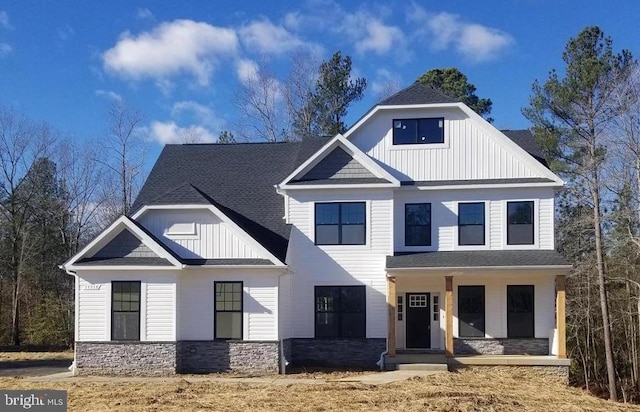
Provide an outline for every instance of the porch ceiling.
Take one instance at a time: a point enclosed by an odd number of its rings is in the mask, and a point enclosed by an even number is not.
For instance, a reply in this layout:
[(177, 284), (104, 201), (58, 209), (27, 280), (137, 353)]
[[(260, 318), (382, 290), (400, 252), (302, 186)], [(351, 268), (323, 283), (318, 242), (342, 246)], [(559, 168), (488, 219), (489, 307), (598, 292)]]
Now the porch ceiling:
[(454, 270), (477, 269), (570, 269), (571, 266), (564, 257), (554, 250), (485, 250), (481, 251), (447, 251), (412, 253), (397, 253), (393, 256), (386, 256), (386, 267), (387, 271), (420, 269), (427, 270)]

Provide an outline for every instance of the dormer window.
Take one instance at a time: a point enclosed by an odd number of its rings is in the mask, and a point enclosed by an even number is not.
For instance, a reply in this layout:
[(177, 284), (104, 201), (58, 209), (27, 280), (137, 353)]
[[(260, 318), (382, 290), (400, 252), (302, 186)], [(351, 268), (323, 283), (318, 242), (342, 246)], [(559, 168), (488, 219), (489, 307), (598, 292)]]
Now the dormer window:
[(444, 143), (444, 118), (421, 118), (419, 119), (397, 119), (393, 120), (393, 145), (419, 144), (433, 144)]

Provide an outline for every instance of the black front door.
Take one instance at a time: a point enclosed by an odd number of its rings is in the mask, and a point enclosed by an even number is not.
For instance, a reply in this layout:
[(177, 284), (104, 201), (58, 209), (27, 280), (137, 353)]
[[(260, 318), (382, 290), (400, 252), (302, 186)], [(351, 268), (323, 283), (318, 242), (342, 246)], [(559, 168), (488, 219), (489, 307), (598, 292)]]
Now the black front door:
[(407, 305), (406, 312), (406, 348), (431, 348), (430, 311), (430, 293), (406, 293), (406, 300)]

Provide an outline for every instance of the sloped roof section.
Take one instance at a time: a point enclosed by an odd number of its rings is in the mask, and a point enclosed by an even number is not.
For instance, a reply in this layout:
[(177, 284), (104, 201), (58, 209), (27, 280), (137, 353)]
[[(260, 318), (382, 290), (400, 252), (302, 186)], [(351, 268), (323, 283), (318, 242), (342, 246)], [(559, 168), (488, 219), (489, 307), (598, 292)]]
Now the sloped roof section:
[(381, 106), (404, 105), (436, 104), (443, 103), (455, 103), (460, 101), (458, 99), (452, 98), (429, 86), (417, 82), (385, 99), (377, 104)]
[(550, 266), (554, 267), (561, 266), (570, 266), (567, 260), (555, 250), (492, 250), (490, 251), (447, 251), (416, 253), (399, 253), (394, 256), (388, 256), (386, 262), (387, 269), (419, 268), (444, 268), (487, 267), (537, 267), (542, 268)]
[(351, 179), (358, 179), (377, 178), (376, 176), (344, 150), (340, 147), (337, 147), (323, 159), (303, 176), (297, 180), (301, 181), (328, 180)]
[[(132, 208), (133, 213), (145, 205), (193, 204), (196, 197), (190, 186), (204, 199), (214, 205), (281, 261), (285, 259), (290, 228), (284, 222), (284, 202), (274, 187), (327, 142), (326, 137), (295, 142), (277, 143), (205, 144), (166, 145), (152, 170)], [(172, 195), (176, 190), (179, 195)]]
[(548, 167), (544, 154), (540, 145), (536, 142), (534, 137), (530, 130), (526, 129), (521, 130), (500, 130), (504, 134), (526, 151), (542, 164)]

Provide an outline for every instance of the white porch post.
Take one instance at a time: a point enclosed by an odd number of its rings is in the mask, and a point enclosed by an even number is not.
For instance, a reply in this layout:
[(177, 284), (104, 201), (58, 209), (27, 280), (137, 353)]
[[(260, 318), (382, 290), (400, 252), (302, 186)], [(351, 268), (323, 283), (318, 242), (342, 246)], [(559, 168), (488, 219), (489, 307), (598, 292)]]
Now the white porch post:
[(388, 324), (387, 349), (388, 357), (396, 357), (396, 285), (396, 277), (387, 277), (387, 294), (388, 316)]
[(446, 319), (445, 338), (445, 352), (447, 357), (454, 357), (453, 330), (453, 276), (445, 276), (445, 281), (446, 285), (445, 292), (445, 315)]

